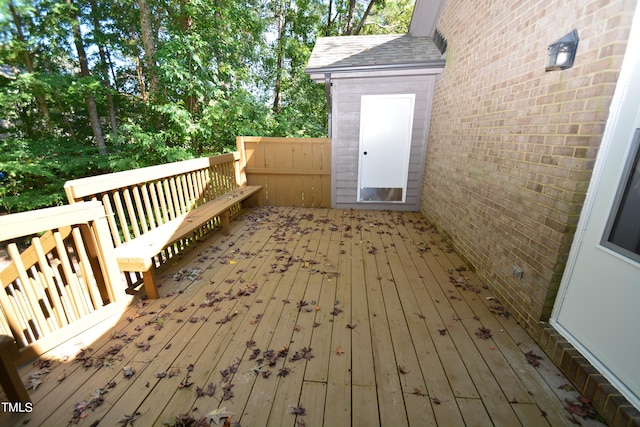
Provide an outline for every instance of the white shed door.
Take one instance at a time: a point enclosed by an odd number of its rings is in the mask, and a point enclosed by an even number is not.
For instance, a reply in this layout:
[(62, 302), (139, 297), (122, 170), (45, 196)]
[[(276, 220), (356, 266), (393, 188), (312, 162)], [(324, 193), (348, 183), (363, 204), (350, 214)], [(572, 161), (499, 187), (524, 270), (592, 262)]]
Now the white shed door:
[(362, 95), (361, 100), (360, 133), (359, 150), (358, 201), (399, 202), (405, 202), (409, 166), (415, 94), (399, 94), (395, 95)]
[(636, 406), (640, 408), (640, 167), (640, 78), (640, 51), (636, 52), (640, 37), (637, 14), (631, 39), (611, 107), (611, 111), (589, 189), (551, 321), (554, 326)]

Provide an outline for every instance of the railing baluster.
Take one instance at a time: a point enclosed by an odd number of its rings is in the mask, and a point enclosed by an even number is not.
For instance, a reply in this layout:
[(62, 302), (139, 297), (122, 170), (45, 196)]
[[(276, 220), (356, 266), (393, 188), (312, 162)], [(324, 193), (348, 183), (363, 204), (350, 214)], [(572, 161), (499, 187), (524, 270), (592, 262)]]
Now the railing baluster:
[(135, 209), (131, 197), (131, 192), (130, 188), (123, 188), (122, 191), (129, 220), (129, 223), (133, 230), (134, 236), (137, 237), (141, 235), (140, 231), (139, 222), (136, 216)]
[(104, 193), (102, 196), (102, 201), (107, 217), (108, 222), (115, 248), (119, 246), (123, 243), (122, 242), (120, 234), (118, 233), (118, 229), (112, 205), (111, 200), (109, 193)]
[(164, 188), (165, 200), (167, 206), (168, 206), (170, 214), (170, 218), (171, 220), (175, 218), (179, 215), (179, 207), (176, 203), (175, 187), (172, 182), (172, 178), (168, 178), (162, 180)]
[(142, 228), (143, 234), (149, 231), (149, 228), (143, 204), (141, 199), (140, 194), (139, 186), (132, 187), (133, 194), (133, 198), (138, 217), (138, 221)]
[(116, 190), (112, 192), (112, 198), (115, 204), (115, 207), (118, 218), (120, 221), (120, 226), (119, 228), (123, 235), (125, 242), (130, 241), (131, 239), (131, 235), (129, 229), (129, 225), (122, 204), (121, 196), (120, 191)]
[(64, 283), (66, 283), (70, 302), (76, 314), (77, 318), (84, 317), (87, 313), (87, 311), (80, 294), (79, 289), (80, 286), (77, 278), (72, 268), (68, 255), (66, 247), (59, 231), (54, 231), (54, 237), (56, 242), (56, 246), (58, 254), (58, 259), (60, 260), (64, 277)]
[(148, 218), (149, 223), (149, 227), (152, 229), (156, 228), (156, 223), (154, 215), (154, 210), (152, 206), (150, 197), (149, 192), (149, 188), (146, 183), (145, 183), (140, 186), (140, 190), (142, 194), (143, 204), (144, 202), (145, 217)]
[(52, 311), (56, 318), (58, 327), (62, 327), (68, 323), (58, 292), (53, 275), (52, 269), (46, 258), (45, 250), (39, 237), (34, 237), (32, 240), (32, 245), (36, 252), (38, 259), (38, 263), (42, 278), (43, 286), (46, 286), (51, 303)]
[(11, 333), (20, 345), (25, 346), (28, 344), (28, 340), (25, 334), (25, 331), (21, 321), (21, 317), (17, 308), (11, 300), (13, 299), (7, 291), (10, 285), (0, 282), (1, 287), (0, 292), (0, 303), (2, 307), (2, 311), (6, 318), (5, 322), (3, 318), (3, 323), (8, 328), (7, 333), (11, 335)]
[(20, 329), (25, 336), (26, 344), (36, 341), (37, 337), (36, 332), (33, 328), (35, 325), (30, 315), (24, 291), (20, 280), (18, 277), (9, 288), (10, 292), (8, 293), (10, 297), (11, 305), (18, 317)]
[(10, 243), (7, 248), (10, 256), (16, 266), (23, 290), (25, 292), (28, 302), (32, 318), (39, 330), (39, 334), (42, 335), (52, 332), (41, 310), (38, 302), (40, 298), (37, 294), (36, 288), (32, 280), (29, 276), (25, 268), (19, 251), (15, 243)]
[(73, 227), (72, 233), (82, 277), (85, 285), (83, 290), (87, 290), (92, 303), (92, 304), (88, 306), (90, 312), (95, 311), (103, 305), (102, 298), (99, 292), (89, 258), (87, 255), (81, 233), (79, 227)]

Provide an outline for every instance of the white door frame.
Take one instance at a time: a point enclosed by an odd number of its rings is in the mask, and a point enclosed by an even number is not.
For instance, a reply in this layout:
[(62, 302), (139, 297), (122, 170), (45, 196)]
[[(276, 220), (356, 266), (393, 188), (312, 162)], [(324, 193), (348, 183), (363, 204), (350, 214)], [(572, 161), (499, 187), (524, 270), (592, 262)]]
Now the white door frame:
[(416, 94), (403, 93), (399, 94), (369, 95), (361, 95), (361, 101), (358, 167), (357, 202), (378, 202), (405, 203), (408, 183), (408, 175), (412, 143), (412, 132), (415, 101)]
[[(639, 123), (640, 107), (637, 100), (629, 92), (633, 80), (638, 78), (633, 72), (640, 68), (640, 52), (637, 48), (640, 44), (640, 8), (636, 7), (632, 26), (623, 63), (610, 108), (610, 112), (594, 167), (591, 179), (570, 252), (552, 314), (550, 322), (572, 345), (636, 407), (640, 409), (640, 398), (626, 386), (617, 375), (587, 348), (585, 344), (572, 335), (559, 321), (563, 304), (567, 295), (572, 277), (578, 273), (577, 267), (582, 243), (590, 228), (590, 219), (595, 212), (598, 193), (609, 190), (611, 199), (613, 199), (621, 179), (624, 164), (620, 164), (620, 172), (619, 176), (605, 175), (606, 162), (616, 158), (611, 154), (615, 152), (620, 159), (621, 142), (615, 137), (619, 127), (627, 126), (630, 128)], [(629, 263), (634, 262), (599, 244), (598, 250)], [(626, 329), (630, 341), (638, 338), (637, 325), (629, 324)], [(607, 188), (600, 188), (601, 182), (607, 182)], [(616, 307), (603, 307), (603, 311), (607, 309), (616, 311)], [(611, 331), (612, 334), (620, 334), (624, 331)], [(611, 189), (609, 183), (615, 182)], [(599, 222), (595, 227), (602, 227)], [(630, 140), (623, 143), (630, 144)]]

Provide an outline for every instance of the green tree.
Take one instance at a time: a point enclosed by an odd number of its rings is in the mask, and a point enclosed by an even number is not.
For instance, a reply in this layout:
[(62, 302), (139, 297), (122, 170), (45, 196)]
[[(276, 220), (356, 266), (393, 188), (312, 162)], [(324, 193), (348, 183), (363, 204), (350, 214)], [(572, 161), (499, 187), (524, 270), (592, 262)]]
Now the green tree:
[(234, 150), (236, 135), (303, 136), (326, 136), (326, 101), (322, 85), (314, 84), (304, 71), (317, 36), (393, 33), (406, 32), (411, 14), (412, 0), (23, 0), (0, 0), (0, 173), (0, 210), (11, 211), (23, 210), (65, 202), (61, 184), (67, 179), (177, 160), (201, 154), (210, 154)]

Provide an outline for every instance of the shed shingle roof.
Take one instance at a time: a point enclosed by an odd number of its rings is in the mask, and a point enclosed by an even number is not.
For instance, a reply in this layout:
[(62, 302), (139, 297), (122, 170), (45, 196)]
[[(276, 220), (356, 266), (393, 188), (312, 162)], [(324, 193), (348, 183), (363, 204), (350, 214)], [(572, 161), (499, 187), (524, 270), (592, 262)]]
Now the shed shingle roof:
[(445, 63), (441, 54), (431, 38), (425, 37), (414, 37), (408, 34), (398, 35), (345, 36), (317, 38), (315, 45), (305, 71), (310, 74), (314, 73), (384, 69), (423, 68), (438, 68), (443, 67)]

